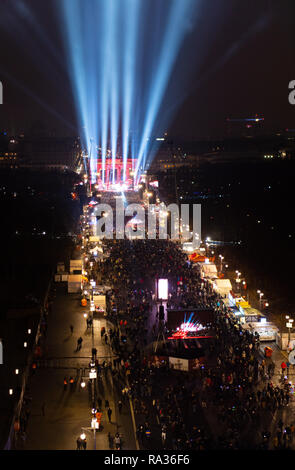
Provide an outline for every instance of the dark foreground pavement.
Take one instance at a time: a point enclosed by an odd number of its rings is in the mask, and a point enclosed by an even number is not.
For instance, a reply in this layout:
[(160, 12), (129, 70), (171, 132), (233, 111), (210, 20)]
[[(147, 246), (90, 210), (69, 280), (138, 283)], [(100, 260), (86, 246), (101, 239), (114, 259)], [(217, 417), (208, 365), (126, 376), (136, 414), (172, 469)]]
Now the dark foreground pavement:
[[(28, 450), (72, 450), (76, 448), (76, 440), (83, 430), (87, 437), (87, 449), (109, 450), (108, 432), (114, 435), (118, 430), (122, 437), (123, 449), (136, 449), (132, 419), (132, 414), (128, 402), (125, 403), (121, 414), (117, 412), (117, 404), (121, 396), (121, 388), (114, 383), (110, 372), (103, 373), (96, 380), (98, 395), (102, 400), (102, 418), (100, 430), (96, 432), (96, 442), (94, 442), (94, 435), (91, 429), (91, 403), (89, 390), (87, 385), (89, 373), (88, 365), (91, 358), (92, 346), (94, 342), (100, 364), (105, 360), (110, 360), (112, 356), (111, 350), (101, 339), (100, 330), (102, 326), (111, 327), (103, 317), (94, 321), (93, 336), (91, 331), (86, 329), (86, 322), (83, 314), (86, 309), (80, 306), (80, 297), (75, 294), (66, 294), (66, 285), (58, 285), (52, 311), (49, 316), (47, 337), (45, 341), (45, 360), (29, 380), (28, 393), (31, 397), (31, 412), (26, 433), (23, 437), (18, 439), (18, 448)], [(72, 390), (69, 384), (64, 391), (63, 383), (64, 377), (72, 377), (76, 380)], [(112, 412), (111, 422), (109, 424), (104, 399), (108, 399)], [(83, 339), (81, 351), (76, 351), (77, 340), (80, 335)], [(83, 377), (87, 386), (83, 390), (80, 385)], [(70, 325), (75, 327), (71, 335)]]

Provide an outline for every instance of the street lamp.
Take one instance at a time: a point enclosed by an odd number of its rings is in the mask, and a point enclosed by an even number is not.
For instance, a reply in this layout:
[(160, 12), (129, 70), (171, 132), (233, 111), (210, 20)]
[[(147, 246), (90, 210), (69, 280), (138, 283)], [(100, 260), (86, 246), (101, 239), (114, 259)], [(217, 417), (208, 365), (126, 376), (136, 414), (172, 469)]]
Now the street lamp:
[(240, 293), (240, 284), (241, 280), (240, 277), (241, 273), (240, 272), (236, 270), (237, 278), (236, 277), (236, 282), (238, 286), (238, 290)]
[(264, 294), (265, 293), (263, 293), (259, 290), (257, 290), (257, 292), (259, 295), (259, 300), (260, 308), (261, 310), (262, 302), (262, 298)]
[(222, 264), (224, 257), (225, 256), (219, 255), (220, 261), (220, 272), (222, 272), (223, 266), (223, 262)]
[(293, 327), (293, 325), (294, 319), (290, 319), (290, 317), (291, 316), (287, 315), (285, 317), (287, 321), (286, 324), (287, 329), (288, 327), (288, 347), (290, 347), (290, 340), (291, 334), (291, 330)]

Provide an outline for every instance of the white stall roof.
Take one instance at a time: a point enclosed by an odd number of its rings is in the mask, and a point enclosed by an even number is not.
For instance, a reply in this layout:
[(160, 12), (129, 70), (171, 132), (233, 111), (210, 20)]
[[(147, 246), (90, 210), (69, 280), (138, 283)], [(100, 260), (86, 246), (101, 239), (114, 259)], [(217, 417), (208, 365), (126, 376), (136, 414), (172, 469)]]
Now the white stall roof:
[(213, 263), (204, 263), (202, 266), (202, 271), (205, 277), (209, 277), (214, 278), (212, 277), (217, 277), (217, 269), (215, 264)]
[(214, 282), (217, 288), (222, 289), (228, 289), (229, 291), (232, 290), (232, 286), (230, 280), (228, 279), (216, 279)]

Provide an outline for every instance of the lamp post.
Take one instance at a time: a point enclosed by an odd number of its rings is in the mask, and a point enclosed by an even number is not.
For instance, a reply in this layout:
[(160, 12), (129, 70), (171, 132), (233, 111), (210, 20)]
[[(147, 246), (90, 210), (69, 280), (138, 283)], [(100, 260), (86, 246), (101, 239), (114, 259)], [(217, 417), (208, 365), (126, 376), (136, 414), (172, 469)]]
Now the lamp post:
[(211, 243), (210, 244), (211, 240), (211, 237), (207, 237), (205, 241), (206, 251), (206, 255), (207, 257), (210, 249)]
[(239, 293), (240, 291), (240, 286), (241, 278), (240, 280), (241, 273), (237, 270), (236, 269), (237, 279), (236, 277), (236, 281), (238, 288)]
[(220, 262), (220, 272), (222, 273), (223, 268), (223, 264), (224, 256), (220, 255), (219, 254)]
[(294, 319), (291, 319), (289, 315), (286, 315), (285, 317), (287, 321), (286, 324), (287, 329), (288, 327), (288, 348), (290, 348), (291, 331), (291, 330), (293, 326)]
[(259, 295), (259, 301), (260, 309), (263, 307), (261, 307), (262, 305), (262, 298), (264, 294), (265, 293), (263, 293), (259, 290), (257, 290), (257, 292)]

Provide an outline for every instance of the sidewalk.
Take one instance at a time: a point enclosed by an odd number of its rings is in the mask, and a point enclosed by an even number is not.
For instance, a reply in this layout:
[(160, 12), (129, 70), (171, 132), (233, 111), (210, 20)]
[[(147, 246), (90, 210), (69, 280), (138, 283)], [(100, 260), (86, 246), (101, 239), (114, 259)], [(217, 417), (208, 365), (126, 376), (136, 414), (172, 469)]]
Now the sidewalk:
[[(276, 410), (272, 415), (271, 421), (269, 426), (269, 430), (273, 437), (277, 431), (279, 419), (281, 419), (285, 426), (290, 425), (295, 423), (295, 398), (294, 394), (291, 394), (290, 400), (288, 405)], [(271, 347), (273, 351), (271, 359), (266, 358), (266, 366), (271, 360), (274, 362), (275, 366), (274, 374), (271, 379), (272, 383), (276, 386), (281, 384), (281, 363), (284, 361), (286, 364), (288, 360), (288, 355), (287, 351), (280, 350), (278, 346), (273, 342), (269, 343), (261, 343), (260, 348), (264, 355), (264, 347), (267, 346)], [(288, 374), (288, 380), (294, 384), (295, 380), (295, 370), (294, 366), (290, 366)], [(295, 442), (291, 442), (288, 447), (292, 450), (295, 450)], [(272, 444), (270, 448), (273, 448)]]
[[(284, 361), (286, 364), (288, 361), (288, 355), (287, 351), (280, 350), (278, 346), (273, 342), (262, 342), (260, 345), (260, 351), (263, 357), (264, 357), (264, 348), (267, 346), (273, 350), (271, 359), (269, 358), (264, 358), (266, 365), (266, 366), (272, 361), (275, 366), (274, 374), (271, 380), (274, 385), (279, 385), (281, 377), (281, 363)], [(295, 379), (295, 370), (292, 365), (289, 370), (288, 376), (292, 383)]]
[[(30, 379), (28, 394), (32, 397), (31, 412), (27, 430), (27, 440), (18, 448), (38, 450), (72, 450), (76, 448), (76, 440), (83, 430), (87, 437), (87, 449), (109, 450), (108, 431), (113, 435), (118, 431), (123, 434), (124, 448), (135, 449), (130, 411), (124, 409), (117, 424), (116, 403), (119, 399), (113, 386), (111, 373), (104, 374), (96, 380), (98, 395), (102, 400), (102, 412), (101, 429), (96, 432), (96, 446), (91, 427), (91, 408), (90, 393), (87, 386), (89, 374), (89, 370), (83, 371), (88, 365), (91, 358), (92, 342), (92, 332), (86, 328), (86, 322), (83, 314), (87, 308), (80, 307), (80, 296), (75, 294), (66, 294), (64, 286), (58, 285), (56, 298), (54, 302), (52, 312), (49, 317), (45, 356), (47, 360), (47, 366), (37, 370), (35, 375)], [(111, 355), (110, 347), (101, 341), (100, 330), (102, 326), (109, 328), (105, 319), (94, 319), (94, 344), (99, 362), (108, 361)], [(71, 376), (76, 380), (72, 391), (69, 384), (64, 392), (63, 379)], [(112, 414), (111, 424), (109, 423), (105, 407), (105, 399), (108, 399)], [(77, 340), (80, 335), (83, 339), (81, 351), (76, 352)], [(83, 390), (80, 385), (82, 377), (85, 381), (86, 386)], [(42, 415), (42, 404), (45, 404), (45, 416)], [(70, 325), (75, 327), (71, 335)]]

